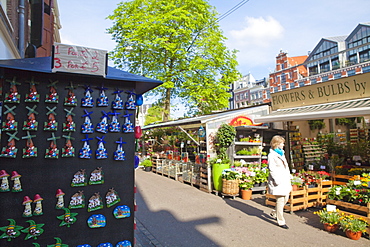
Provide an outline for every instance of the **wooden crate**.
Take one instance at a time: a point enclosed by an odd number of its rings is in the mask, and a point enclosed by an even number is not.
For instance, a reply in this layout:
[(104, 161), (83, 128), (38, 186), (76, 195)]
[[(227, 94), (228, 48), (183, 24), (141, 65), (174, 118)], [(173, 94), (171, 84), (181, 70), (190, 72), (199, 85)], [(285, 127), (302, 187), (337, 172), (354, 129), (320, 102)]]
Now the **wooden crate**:
[(356, 218), (361, 218), (367, 221), (368, 225), (367, 230), (367, 232), (370, 236), (370, 203), (367, 203), (367, 206), (363, 206), (356, 204), (328, 199), (326, 200), (327, 204), (336, 205), (340, 212), (345, 214), (348, 215), (352, 215)]
[(212, 192), (211, 183), (211, 167), (206, 164), (201, 164), (200, 167), (200, 177), (199, 186), (200, 190), (205, 192), (210, 193)]
[(336, 175), (332, 174), (333, 185), (345, 185), (347, 184), (349, 179), (353, 177), (352, 176), (346, 175)]
[(320, 188), (320, 193), (319, 206), (325, 206), (326, 204), (327, 195), (329, 191), (333, 184), (333, 182), (331, 181), (320, 181), (319, 186), (321, 189)]
[[(285, 210), (287, 210), (291, 213), (294, 211), (302, 210), (307, 208), (306, 204), (306, 199), (307, 193), (306, 189), (303, 189), (295, 191), (291, 191), (288, 202), (284, 207)], [(270, 194), (266, 194), (265, 197), (265, 205), (276, 206), (276, 198), (275, 196)]]
[(307, 186), (306, 191), (306, 208), (311, 207), (315, 207), (319, 206), (320, 201), (321, 197), (320, 190), (321, 192), (321, 188), (318, 186), (319, 187), (309, 188)]

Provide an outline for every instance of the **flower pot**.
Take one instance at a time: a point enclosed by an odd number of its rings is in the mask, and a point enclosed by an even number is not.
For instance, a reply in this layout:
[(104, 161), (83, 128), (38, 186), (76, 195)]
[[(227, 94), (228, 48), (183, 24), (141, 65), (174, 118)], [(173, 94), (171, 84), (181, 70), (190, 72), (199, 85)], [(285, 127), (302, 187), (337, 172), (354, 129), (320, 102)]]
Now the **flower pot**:
[(152, 170), (152, 166), (146, 166), (145, 168), (144, 166), (144, 171), (149, 172)]
[(219, 191), (220, 193), (222, 190), (222, 172), (225, 168), (226, 169), (230, 168), (230, 164), (225, 164), (217, 163), (212, 165), (212, 173), (213, 183), (215, 190)]
[(299, 190), (298, 185), (293, 184), (292, 187), (292, 191), (296, 191)]
[(333, 225), (328, 223), (324, 223), (324, 230), (332, 233), (336, 232), (339, 228), (339, 224), (333, 224)]
[(222, 193), (231, 195), (235, 195), (238, 194), (239, 190), (239, 180), (230, 180), (222, 179)]
[(347, 237), (353, 240), (359, 240), (361, 238), (362, 234), (362, 232), (361, 231), (357, 232), (353, 232), (349, 230), (345, 230), (347, 231), (345, 232)]
[(248, 190), (241, 190), (241, 198), (244, 200), (251, 200), (252, 196), (252, 190), (250, 189)]

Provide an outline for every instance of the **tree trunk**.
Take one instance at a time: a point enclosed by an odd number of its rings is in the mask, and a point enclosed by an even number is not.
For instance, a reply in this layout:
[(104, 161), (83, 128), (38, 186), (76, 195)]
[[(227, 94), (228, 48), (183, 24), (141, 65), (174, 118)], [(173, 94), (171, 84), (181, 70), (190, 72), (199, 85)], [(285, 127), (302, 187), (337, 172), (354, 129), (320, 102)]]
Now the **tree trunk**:
[(171, 96), (171, 88), (167, 88), (166, 91), (164, 103), (164, 110), (163, 117), (163, 121), (168, 121), (170, 118), (170, 106), (171, 100), (170, 102)]

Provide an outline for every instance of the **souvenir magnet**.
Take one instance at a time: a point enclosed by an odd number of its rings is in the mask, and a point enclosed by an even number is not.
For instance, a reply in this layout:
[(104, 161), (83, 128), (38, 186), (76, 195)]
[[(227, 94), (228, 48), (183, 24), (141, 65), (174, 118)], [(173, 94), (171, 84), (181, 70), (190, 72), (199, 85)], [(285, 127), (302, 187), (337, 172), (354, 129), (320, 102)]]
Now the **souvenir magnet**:
[(125, 123), (123, 125), (123, 132), (125, 133), (129, 133), (134, 132), (134, 127), (133, 123), (130, 122), (130, 116), (134, 114), (128, 114), (127, 110), (126, 109), (126, 114), (121, 117), (124, 117), (125, 119)]
[(75, 193), (71, 198), (68, 209), (73, 209), (84, 208), (85, 206), (85, 195), (84, 197), (83, 191), (78, 191), (80, 192)]
[(101, 197), (99, 193), (99, 192), (95, 193), (94, 194), (94, 195), (90, 197), (89, 201), (88, 202), (88, 212), (90, 212), (98, 210), (103, 208), (103, 202)]
[(109, 113), (113, 116), (112, 119), (111, 123), (109, 125), (109, 131), (112, 132), (120, 132), (120, 124), (118, 120), (118, 115), (122, 114), (120, 113), (119, 113), (114, 110), (112, 113)]
[(81, 127), (82, 133), (87, 134), (92, 133), (94, 132), (94, 128), (92, 123), (91, 120), (91, 116), (90, 116), (93, 112), (94, 111), (88, 112), (85, 108), (85, 114), (81, 116), (85, 118), (84, 121), (84, 122)]
[(94, 101), (91, 95), (91, 94), (93, 91), (89, 85), (85, 86), (85, 93), (84, 98), (81, 99), (81, 106), (84, 107), (93, 107), (94, 105)]
[(62, 209), (66, 212), (63, 215), (57, 216), (57, 219), (61, 220), (59, 226), (65, 226), (70, 227), (70, 225), (74, 224), (77, 220), (76, 215), (77, 217), (78, 213), (71, 213), (69, 209), (68, 208), (64, 208)]
[(7, 241), (11, 241), (11, 240), (16, 238), (20, 236), (21, 232), (21, 230), (24, 228), (21, 226), (16, 225), (16, 221), (13, 219), (8, 219), (9, 223), (9, 225), (7, 226), (0, 227), (0, 231), (1, 231), (5, 232), (0, 236), (0, 239), (7, 239)]
[(104, 174), (102, 170), (102, 167), (98, 167), (93, 171), (91, 172), (89, 181), (89, 185), (100, 184), (104, 184)]
[(48, 122), (45, 122), (44, 125), (44, 130), (47, 131), (57, 131), (58, 125), (58, 124), (55, 117), (57, 115), (55, 111), (57, 107), (49, 108), (51, 107), (46, 106), (46, 107), (48, 111), (46, 114), (48, 117)]
[(23, 130), (36, 131), (37, 131), (38, 127), (38, 121), (37, 123), (35, 114), (38, 115), (38, 112), (35, 110), (37, 106), (35, 104), (32, 108), (28, 106), (26, 106), (26, 109), (28, 109), (28, 114), (27, 121), (24, 121), (23, 128)]
[(98, 142), (98, 146), (96, 151), (95, 152), (96, 159), (104, 159), (108, 158), (108, 154), (106, 149), (104, 145), (104, 143), (107, 143), (104, 140), (105, 136), (100, 137), (102, 138), (98, 137), (95, 137), (99, 140)]
[(105, 89), (106, 90), (109, 88), (105, 88), (102, 84), (102, 87), (98, 87), (96, 88), (100, 90), (99, 97), (97, 99), (97, 106), (100, 107), (104, 107), (109, 106), (108, 98), (105, 93)]
[(97, 132), (103, 133), (107, 133), (108, 131), (108, 120), (110, 119), (109, 114), (111, 114), (110, 112), (106, 113), (105, 111), (102, 111), (103, 116), (101, 117), (101, 121), (97, 124), (96, 129)]
[(71, 137), (71, 131), (68, 136), (64, 135), (61, 136), (65, 138), (66, 138), (66, 142), (64, 147), (62, 149), (62, 157), (74, 157), (75, 155), (75, 150), (72, 144), (71, 140), (73, 140), (76, 138)]
[(127, 240), (123, 240), (125, 241), (118, 242), (115, 247), (132, 247), (131, 242)]
[(46, 140), (50, 141), (50, 144), (48, 149), (46, 149), (46, 151), (45, 158), (58, 159), (59, 157), (59, 149), (58, 151), (56, 140), (60, 138), (61, 137), (55, 137), (54, 133), (52, 133), (52, 137), (51, 137)]
[(5, 115), (6, 113), (6, 118), (4, 122), (3, 121), (2, 130), (5, 131), (17, 131), (18, 129), (18, 122), (15, 121), (15, 117), (13, 117), (17, 114), (12, 110), (16, 109), (16, 106), (9, 107), (6, 105), (3, 106), (7, 109), (4, 113)]
[(5, 170), (1, 170), (0, 173), (1, 183), (0, 192), (6, 192), (10, 191), (9, 183), (8, 178), (10, 176)]
[(22, 204), (23, 205), (25, 206), (22, 216), (25, 217), (31, 217), (32, 215), (32, 211), (31, 206), (32, 200), (28, 197), (30, 196), (24, 196), (24, 198)]
[(29, 131), (27, 131), (27, 136), (23, 136), (22, 139), (26, 139), (26, 146), (27, 147), (23, 148), (23, 154), (22, 158), (28, 158), (37, 157), (37, 147), (35, 147), (33, 143), (32, 138), (36, 137), (36, 135), (30, 135)]
[(21, 175), (16, 171), (12, 171), (11, 180), (13, 181), (12, 192), (21, 192), (22, 190), (21, 182), (20, 181)]
[[(106, 225), (106, 217), (104, 215), (100, 214), (95, 214), (97, 215), (93, 215), (88, 218), (87, 223), (90, 229), (91, 228), (98, 228), (105, 227)], [(106, 246), (101, 244), (97, 246)]]
[(61, 189), (57, 189), (55, 197), (57, 198), (56, 206), (55, 207), (56, 209), (60, 209), (64, 208), (64, 198), (65, 194)]
[(84, 169), (80, 169), (79, 171), (74, 174), (71, 184), (72, 187), (77, 187), (86, 186), (87, 184), (87, 177), (86, 170)]
[(29, 94), (26, 94), (25, 102), (37, 103), (39, 102), (40, 96), (37, 91), (36, 86), (36, 85), (40, 83), (34, 81), (34, 77), (32, 77), (31, 81), (25, 81), (30, 84)]
[(74, 132), (76, 129), (75, 124), (73, 120), (73, 116), (75, 116), (75, 113), (72, 112), (74, 108), (69, 109), (71, 110), (65, 109), (63, 110), (66, 111), (66, 120), (64, 124), (63, 122), (63, 132)]
[(39, 216), (43, 214), (42, 205), (43, 198), (38, 194), (37, 193), (34, 197), (34, 198), (33, 202), (36, 203), (35, 210), (34, 208), (33, 215), (35, 216)]
[(18, 150), (15, 145), (15, 140), (19, 140), (18, 136), (17, 138), (16, 136), (18, 132), (14, 132), (14, 133), (7, 132), (6, 134), (9, 135), (8, 142), (6, 147), (3, 147), (2, 151), (0, 155), (0, 157), (11, 158), (16, 158), (17, 152)]
[(16, 85), (21, 85), (21, 83), (16, 81), (16, 77), (13, 77), (13, 80), (7, 80), (5, 81), (10, 82), (10, 92), (5, 94), (5, 97), (4, 102), (7, 103), (16, 103), (16, 104), (20, 103), (20, 94), (18, 92)]
[(114, 217), (118, 219), (130, 217), (131, 213), (130, 212), (130, 208), (126, 205), (119, 205), (121, 206), (117, 206), (114, 210), (113, 213)]
[(74, 87), (75, 88), (72, 83), (71, 81), (70, 86), (67, 86), (66, 89), (68, 89), (68, 94), (66, 98), (65, 96), (64, 105), (67, 106), (77, 106), (77, 100), (75, 95), (73, 91)]
[(120, 137), (120, 140), (115, 142), (118, 144), (117, 147), (116, 151), (114, 153), (114, 160), (120, 161), (124, 161), (125, 159), (125, 153), (123, 149), (123, 144), (127, 143), (122, 141), (122, 137)]
[(113, 189), (115, 188), (111, 188), (111, 190), (110, 188), (106, 195), (106, 203), (108, 208), (114, 205), (119, 202), (120, 202), (120, 196), (119, 198), (118, 193)]
[(133, 110), (136, 109), (136, 105), (134, 100), (133, 97), (136, 94), (130, 91), (125, 92), (129, 95), (128, 96), (126, 103), (125, 101), (125, 109), (129, 110)]
[(81, 244), (83, 245), (79, 245), (76, 247), (92, 247), (88, 244)]
[(107, 242), (108, 243), (102, 243), (97, 246), (98, 247), (114, 247), (112, 244)]
[(116, 95), (115, 96), (113, 103), (112, 101), (112, 109), (124, 109), (123, 99), (122, 101), (120, 93), (124, 91), (122, 90), (120, 90), (116, 89), (118, 90), (112, 93)]
[(56, 241), (56, 243), (51, 245), (47, 245), (47, 247), (67, 247), (70, 245), (64, 244), (63, 244), (61, 239), (57, 237), (54, 237), (54, 238)]
[(52, 80), (48, 80), (50, 81), (50, 84), (46, 85), (49, 87), (49, 93), (50, 94), (46, 95), (45, 102), (48, 103), (58, 103), (59, 101), (59, 97), (56, 90), (56, 85), (58, 82), (58, 80), (53, 82)]
[(81, 140), (82, 141), (84, 141), (84, 144), (82, 149), (80, 149), (79, 153), (79, 157), (82, 158), (86, 159), (90, 159), (91, 157), (92, 152), (90, 147), (89, 142), (91, 140), (93, 140), (93, 138), (88, 138), (88, 134), (86, 134), (86, 138)]
[(44, 229), (42, 227), (46, 224), (36, 224), (35, 221), (31, 220), (29, 220), (25, 222), (27, 222), (29, 223), (29, 227), (25, 228), (26, 229), (20, 230), (24, 233), (28, 233), (27, 234), (24, 240), (27, 240), (33, 238), (33, 239), (37, 239), (44, 231)]

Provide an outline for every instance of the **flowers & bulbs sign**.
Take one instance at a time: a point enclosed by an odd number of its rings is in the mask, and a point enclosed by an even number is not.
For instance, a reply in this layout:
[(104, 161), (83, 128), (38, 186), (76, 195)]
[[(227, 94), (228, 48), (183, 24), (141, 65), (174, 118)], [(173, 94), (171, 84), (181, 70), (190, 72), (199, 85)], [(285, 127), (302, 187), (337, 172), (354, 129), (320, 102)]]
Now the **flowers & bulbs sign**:
[(348, 77), (312, 85), (271, 94), (272, 104), (273, 110), (309, 105), (320, 104), (339, 101), (370, 97), (370, 73)]
[(54, 56), (53, 67), (52, 71), (55, 72), (59, 71), (62, 72), (76, 73), (98, 75), (105, 77), (106, 73), (106, 57), (107, 51), (78, 46), (56, 43), (54, 43)]

